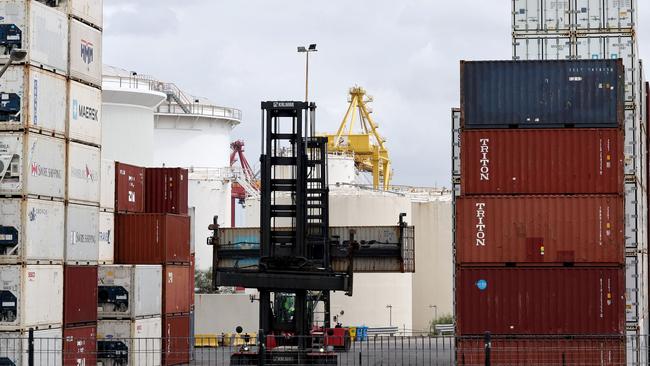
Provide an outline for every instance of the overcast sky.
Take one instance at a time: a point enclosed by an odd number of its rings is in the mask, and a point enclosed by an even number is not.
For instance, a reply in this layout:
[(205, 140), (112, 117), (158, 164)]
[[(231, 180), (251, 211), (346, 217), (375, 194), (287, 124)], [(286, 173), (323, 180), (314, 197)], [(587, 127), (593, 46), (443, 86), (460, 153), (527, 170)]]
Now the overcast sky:
[[(229, 0), (110, 0), (105, 2), (104, 63), (155, 76), (162, 80), (173, 82), (189, 93), (206, 97), (219, 105), (240, 108), (243, 112), (243, 123), (233, 131), (233, 139), (243, 138), (247, 143), (247, 154), (252, 164), (258, 162), (260, 100), (302, 100), (304, 96), (304, 55), (296, 53), (296, 46), (318, 43), (318, 51), (310, 60), (310, 99), (318, 104), (318, 131), (335, 132), (346, 110), (348, 88), (354, 85), (363, 86), (374, 98), (373, 115), (386, 139), (393, 163), (394, 183), (424, 186), (450, 186), (450, 108), (459, 105), (459, 59), (507, 59), (511, 57), (511, 0), (355, 0)], [(641, 58), (650, 59), (650, 25), (638, 29)], [(639, 20), (650, 22), (650, 4), (640, 0)]]

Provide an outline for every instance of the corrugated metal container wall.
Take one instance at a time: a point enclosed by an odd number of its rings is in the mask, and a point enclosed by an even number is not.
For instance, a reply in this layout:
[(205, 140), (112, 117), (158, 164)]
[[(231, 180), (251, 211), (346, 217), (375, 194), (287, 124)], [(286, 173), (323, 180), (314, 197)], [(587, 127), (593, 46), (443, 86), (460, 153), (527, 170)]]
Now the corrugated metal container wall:
[(101, 160), (100, 185), (100, 210), (112, 212), (115, 210), (115, 195), (116, 187), (115, 182), (116, 175), (115, 162), (113, 161), (103, 159)]
[(639, 259), (635, 256), (626, 256), (625, 260), (626, 286), (626, 322), (635, 323), (639, 321), (640, 301), (640, 282), (642, 282), (639, 275)]
[(196, 271), (195, 266), (196, 264), (195, 253), (191, 253), (190, 270), (190, 275), (188, 279), (189, 281), (188, 287), (189, 291), (190, 301), (190, 310), (194, 312), (195, 298), (195, 275)]
[(32, 199), (8, 198), (10, 199), (0, 199), (0, 238), (0, 263), (16, 264), (21, 263), (62, 263), (64, 256), (64, 228), (65, 210), (63, 202)]
[(97, 322), (97, 286), (98, 270), (97, 266), (65, 266), (64, 273), (64, 323), (65, 327), (71, 327), (77, 325), (93, 323)]
[[(140, 365), (161, 366), (161, 343), (162, 321), (160, 317), (132, 320), (99, 320), (97, 328), (97, 338), (99, 342), (103, 342), (106, 349), (114, 349), (115, 345), (110, 344), (114, 342), (125, 342), (128, 349), (128, 365)], [(101, 353), (98, 357), (98, 364), (107, 365), (114, 365), (113, 358), (103, 359)]]
[(98, 260), (100, 264), (112, 264), (114, 261), (114, 214), (111, 212), (99, 212), (99, 237)]
[[(626, 364), (626, 346), (624, 337), (604, 338), (518, 338), (510, 339), (492, 338), (491, 343), (491, 354), (490, 361), (495, 365), (585, 365), (618, 366)], [(473, 338), (467, 339), (459, 338), (456, 343), (456, 359), (458, 365), (485, 365), (485, 340)]]
[(0, 304), (0, 330), (14, 330), (24, 328), (38, 328), (44, 326), (60, 325), (62, 321), (63, 307), (63, 267), (59, 265), (0, 265), (0, 297), (2, 297)]
[(623, 335), (625, 330), (625, 274), (622, 268), (593, 268), (539, 268), (535, 269), (521, 268), (461, 268), (456, 271), (456, 336), (481, 335), (488, 331), (496, 335)]
[(97, 340), (96, 336), (97, 330), (97, 325), (90, 325), (86, 326), (73, 328), (67, 328), (63, 330), (63, 366), (70, 366), (97, 365)]
[(102, 33), (98, 30), (80, 22), (74, 19), (70, 19), (70, 53), (69, 60), (70, 78), (90, 84), (94, 86), (101, 87), (102, 77)]
[(145, 212), (150, 213), (168, 213), (188, 215), (188, 173), (187, 169), (179, 168), (146, 168), (145, 179)]
[(67, 198), (69, 202), (81, 203), (95, 206), (99, 206), (100, 196), (100, 171), (101, 161), (99, 148), (72, 142), (68, 142), (68, 156), (67, 172), (68, 176), (67, 183)]
[(163, 276), (162, 280), (163, 284), (162, 288), (163, 300), (163, 305), (162, 314), (185, 314), (190, 312), (190, 291), (188, 288), (190, 281), (190, 266), (180, 265), (166, 265), (163, 269)]
[(99, 252), (99, 211), (97, 207), (72, 204), (66, 206), (66, 235), (65, 258), (66, 263), (71, 264), (97, 264)]
[(483, 194), (619, 194), (623, 192), (623, 159), (623, 135), (619, 129), (566, 129), (562, 130), (468, 130), (461, 132), (461, 189), (464, 195)]
[(464, 128), (498, 128), (521, 127), (537, 128), (542, 127), (617, 127), (623, 124), (624, 98), (624, 68), (621, 60), (573, 60), (569, 61), (493, 61), (461, 62), (461, 122)]
[(60, 10), (66, 12), (73, 17), (81, 20), (99, 28), (103, 28), (103, 0), (68, 0), (61, 3)]
[(63, 199), (65, 194), (65, 173), (66, 149), (65, 140), (33, 133), (24, 134), (20, 132), (6, 132), (0, 134), (0, 161), (2, 169), (0, 169), (0, 195), (17, 195), (42, 196)]
[(145, 173), (145, 169), (140, 167), (117, 162), (115, 162), (115, 208), (116, 212), (143, 212), (145, 195), (144, 189)]
[(34, 67), (22, 66), (11, 66), (3, 76), (3, 81), (0, 85), (0, 93), (3, 103), (3, 107), (0, 111), (0, 130), (17, 130), (28, 129), (39, 132), (61, 136), (65, 135), (66, 101), (66, 78)]
[[(35, 340), (34, 345), (34, 354), (39, 356), (34, 358), (34, 366), (61, 366), (61, 357), (60, 353), (52, 351), (62, 349), (62, 339), (63, 335), (61, 327), (52, 329), (34, 330), (34, 336)], [(29, 346), (28, 337), (29, 339), (28, 329), (23, 330), (14, 330), (6, 332), (0, 332), (0, 360), (5, 361), (4, 365), (19, 366), (30, 366), (28, 350)]]
[(600, 196), (473, 196), (456, 198), (456, 263), (463, 265), (496, 265), (510, 263), (535, 265), (571, 263), (580, 264), (597, 264), (622, 265), (624, 261), (624, 198), (618, 195)]
[(0, 14), (4, 15), (0, 21), (0, 25), (6, 29), (5, 33), (0, 46), (0, 61), (3, 65), (9, 60), (9, 48), (25, 49), (28, 53), (25, 61), (35, 66), (64, 75), (68, 74), (68, 19), (66, 15), (37, 1), (13, 0), (2, 0), (0, 4)]
[(161, 265), (100, 265), (98, 269), (98, 319), (110, 318), (129, 319), (152, 316), (157, 316), (161, 315), (162, 273)]
[(178, 263), (189, 264), (189, 217), (185, 216), (166, 214), (116, 214), (116, 235), (115, 258), (116, 262), (127, 264), (169, 264)]
[(162, 329), (163, 345), (163, 365), (170, 366), (170, 365), (189, 364), (190, 360), (190, 315), (182, 315), (180, 316), (164, 316)]
[(70, 80), (68, 84), (68, 112), (67, 117), (68, 125), (67, 129), (68, 137), (74, 141), (81, 142), (97, 146), (101, 144), (101, 108), (102, 102), (101, 95), (101, 90)]

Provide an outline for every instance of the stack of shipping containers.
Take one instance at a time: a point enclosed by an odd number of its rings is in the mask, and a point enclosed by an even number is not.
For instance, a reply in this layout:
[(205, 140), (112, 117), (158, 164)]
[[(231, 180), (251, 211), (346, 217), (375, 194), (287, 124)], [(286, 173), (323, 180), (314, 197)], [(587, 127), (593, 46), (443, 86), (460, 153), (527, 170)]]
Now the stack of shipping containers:
[(628, 337), (636, 338), (636, 344), (629, 344), (628, 361), (634, 364), (645, 364), (647, 355), (637, 350), (648, 347), (643, 341), (647, 337), (649, 328), (648, 305), (648, 250), (647, 213), (648, 209), (647, 188), (647, 106), (643, 63), (638, 59), (637, 30), (637, 0), (513, 0), (512, 22), (513, 26), (513, 58), (517, 60), (622, 59), (625, 69), (625, 188), (626, 302), (626, 323)]
[(619, 364), (625, 362), (625, 283), (624, 138), (624, 68), (621, 60), (586, 60), (582, 61), (494, 61), (461, 63), (461, 109), (454, 111), (454, 175), (457, 186), (454, 209), (456, 342), (458, 364), (480, 364), (484, 356), (484, 332), (492, 334), (492, 361), (498, 363), (540, 362), (544, 363)]

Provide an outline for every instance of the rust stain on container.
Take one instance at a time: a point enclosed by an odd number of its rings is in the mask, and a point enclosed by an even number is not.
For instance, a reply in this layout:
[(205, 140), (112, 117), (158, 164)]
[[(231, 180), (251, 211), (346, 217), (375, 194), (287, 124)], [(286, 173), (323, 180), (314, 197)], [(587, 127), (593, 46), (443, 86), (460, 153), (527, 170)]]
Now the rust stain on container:
[(470, 196), (456, 198), (456, 262), (461, 265), (490, 265), (511, 263), (532, 265), (573, 263), (578, 264), (623, 265), (624, 261), (625, 224), (624, 197), (617, 195), (591, 195), (587, 196)]
[(74, 328), (65, 328), (63, 331), (63, 365), (66, 366), (91, 365), (97, 364), (97, 346), (96, 325), (91, 325)]
[(169, 213), (186, 215), (188, 212), (188, 173), (187, 169), (179, 168), (146, 168), (145, 177), (145, 212), (152, 213)]
[[(495, 338), (491, 339), (491, 362), (495, 365), (584, 365), (617, 366), (626, 364), (626, 346), (624, 337), (610, 337), (573, 338), (569, 339), (563, 338), (532, 338), (514, 338), (507, 339)], [(485, 365), (485, 340), (477, 338), (458, 338), (456, 342), (456, 357), (458, 365)]]
[(624, 171), (624, 135), (620, 129), (540, 129), (538, 130), (466, 130), (461, 133), (461, 191), (464, 195), (487, 194), (618, 194), (623, 193)]
[(162, 286), (163, 305), (163, 314), (184, 314), (189, 313), (191, 304), (189, 285), (190, 281), (190, 273), (191, 267), (188, 265), (165, 265), (163, 272)]
[(190, 248), (190, 221), (188, 216), (165, 214), (148, 214), (125, 213), (116, 215), (115, 256), (116, 263), (123, 264), (189, 264)]
[(64, 322), (66, 327), (82, 324), (95, 323), (97, 320), (97, 286), (98, 270), (97, 266), (65, 266), (64, 271)]
[(169, 366), (169, 365), (188, 364), (190, 360), (190, 315), (182, 315), (180, 316), (164, 316), (162, 328), (163, 345), (162, 365)]
[(144, 187), (145, 177), (145, 169), (140, 167), (117, 162), (115, 164), (115, 201), (115, 208), (116, 212), (144, 212), (145, 186)]
[(623, 268), (459, 268), (456, 272), (456, 332), (457, 336), (482, 335), (488, 331), (496, 335), (623, 335), (625, 330), (625, 272)]

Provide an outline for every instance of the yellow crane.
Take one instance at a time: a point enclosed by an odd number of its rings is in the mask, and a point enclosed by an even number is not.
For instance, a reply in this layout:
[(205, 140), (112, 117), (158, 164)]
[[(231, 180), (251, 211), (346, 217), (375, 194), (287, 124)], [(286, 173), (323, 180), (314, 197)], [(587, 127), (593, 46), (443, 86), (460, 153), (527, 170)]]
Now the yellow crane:
[[(385, 139), (378, 133), (378, 126), (370, 116), (371, 110), (367, 105), (374, 100), (362, 87), (355, 86), (349, 89), (349, 105), (341, 124), (336, 134), (328, 135), (328, 152), (353, 154), (358, 171), (371, 172), (373, 177), (373, 188), (378, 189), (388, 189), (391, 178), (391, 165), (388, 151), (385, 145)], [(361, 133), (353, 131), (357, 114), (361, 128)]]

